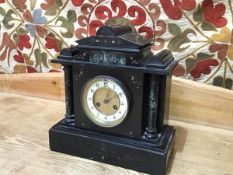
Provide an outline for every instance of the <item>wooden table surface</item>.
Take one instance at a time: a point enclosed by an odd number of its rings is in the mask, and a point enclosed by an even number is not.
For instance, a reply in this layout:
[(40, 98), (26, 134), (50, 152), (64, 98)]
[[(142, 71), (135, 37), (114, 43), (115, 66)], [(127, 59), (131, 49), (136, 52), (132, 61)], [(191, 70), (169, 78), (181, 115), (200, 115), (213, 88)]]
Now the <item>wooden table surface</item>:
[[(23, 96), (0, 93), (0, 175), (16, 174), (19, 175), (58, 175), (62, 174), (67, 175), (135, 175), (144, 174), (133, 171), (76, 157), (50, 151), (48, 143), (48, 132), (49, 128), (63, 117), (64, 111), (64, 103), (50, 100)], [(169, 175), (233, 175), (233, 131), (208, 127), (197, 125), (189, 124), (177, 121), (171, 121), (169, 122), (177, 128), (176, 141), (176, 152), (170, 170)]]

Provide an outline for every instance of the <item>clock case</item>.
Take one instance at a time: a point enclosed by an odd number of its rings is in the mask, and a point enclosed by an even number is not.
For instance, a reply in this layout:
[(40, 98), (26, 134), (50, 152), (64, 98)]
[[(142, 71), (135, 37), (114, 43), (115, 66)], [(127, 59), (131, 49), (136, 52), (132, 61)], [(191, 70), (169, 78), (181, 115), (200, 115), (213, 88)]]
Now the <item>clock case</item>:
[[(77, 46), (63, 49), (57, 59), (51, 62), (62, 64), (64, 68), (66, 113), (64, 119), (52, 127), (49, 131), (49, 141), (51, 150), (81, 157), (122, 167), (147, 173), (154, 175), (165, 175), (168, 167), (169, 162), (174, 145), (174, 139), (175, 129), (167, 124), (170, 97), (171, 81), (171, 72), (177, 63), (174, 59), (170, 51), (164, 50), (155, 55), (151, 52), (152, 40), (148, 39), (133, 32), (129, 26), (104, 26), (97, 31), (97, 35), (79, 40)], [(117, 126), (111, 128), (101, 127), (89, 120), (82, 107), (81, 96), (85, 83), (94, 77), (100, 75), (105, 75), (113, 77), (120, 81), (126, 88), (129, 100), (129, 111), (125, 120)]]

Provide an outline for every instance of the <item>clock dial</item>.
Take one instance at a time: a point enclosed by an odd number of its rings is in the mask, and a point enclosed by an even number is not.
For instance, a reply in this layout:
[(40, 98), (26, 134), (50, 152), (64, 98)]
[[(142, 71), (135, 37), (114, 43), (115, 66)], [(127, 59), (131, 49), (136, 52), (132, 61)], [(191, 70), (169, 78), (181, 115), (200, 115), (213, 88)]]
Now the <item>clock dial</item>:
[(107, 76), (98, 76), (92, 79), (93, 80), (88, 81), (84, 88), (82, 96), (82, 102), (84, 110), (88, 118), (96, 124), (103, 127), (113, 127), (119, 125), (126, 118), (128, 110), (128, 101), (125, 89), (121, 83), (117, 80), (114, 78)]
[(99, 112), (104, 114), (110, 116), (116, 113), (120, 107), (120, 99), (118, 95), (115, 91), (110, 88), (106, 87), (101, 87), (103, 88), (100, 88), (94, 93), (93, 102), (96, 108)]

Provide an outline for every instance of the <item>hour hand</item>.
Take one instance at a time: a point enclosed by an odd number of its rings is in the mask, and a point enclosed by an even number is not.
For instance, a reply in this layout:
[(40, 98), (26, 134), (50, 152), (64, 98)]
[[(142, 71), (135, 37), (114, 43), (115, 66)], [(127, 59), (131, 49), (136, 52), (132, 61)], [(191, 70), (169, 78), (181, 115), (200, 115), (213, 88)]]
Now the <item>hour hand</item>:
[(109, 88), (106, 95), (106, 99), (105, 97), (104, 102), (105, 104), (109, 102), (109, 97), (110, 91)]

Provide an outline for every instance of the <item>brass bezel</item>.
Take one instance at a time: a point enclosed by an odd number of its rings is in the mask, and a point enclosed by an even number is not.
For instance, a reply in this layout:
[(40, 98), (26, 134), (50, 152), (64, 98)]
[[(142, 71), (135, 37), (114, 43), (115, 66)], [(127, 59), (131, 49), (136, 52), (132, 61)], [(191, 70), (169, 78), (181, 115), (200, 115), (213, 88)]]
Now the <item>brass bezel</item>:
[[(105, 75), (101, 75), (93, 78), (86, 83), (83, 88), (81, 97), (82, 107), (87, 117), (94, 123), (99, 126), (108, 128), (117, 126), (118, 125), (122, 123), (126, 118), (129, 111), (129, 100), (126, 88), (124, 86), (120, 81), (113, 77)], [(87, 104), (87, 94), (89, 90), (89, 87), (94, 83), (98, 81), (104, 80), (105, 79), (109, 79), (119, 85), (126, 97), (127, 105), (126, 111), (122, 116), (120, 119), (113, 121), (110, 122), (108, 121), (101, 120), (94, 115), (90, 110)]]

